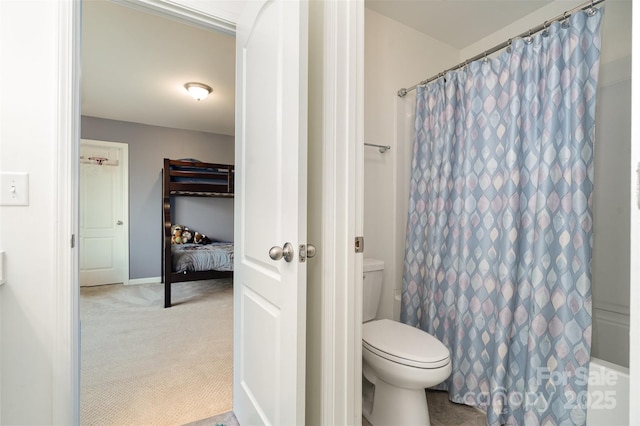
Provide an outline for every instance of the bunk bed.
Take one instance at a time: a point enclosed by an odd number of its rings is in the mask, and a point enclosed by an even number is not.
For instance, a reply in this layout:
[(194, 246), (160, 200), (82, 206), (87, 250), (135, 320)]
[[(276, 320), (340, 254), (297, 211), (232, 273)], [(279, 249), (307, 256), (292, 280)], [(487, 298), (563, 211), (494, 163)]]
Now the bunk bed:
[[(219, 197), (232, 198), (234, 194), (234, 166), (230, 165), (206, 163), (195, 160), (176, 160), (164, 159), (162, 182), (163, 201), (162, 258), (163, 278), (165, 294), (164, 308), (171, 307), (171, 287), (172, 283), (229, 277), (233, 277), (233, 243), (215, 242), (208, 244), (172, 244), (172, 229), (171, 198), (179, 196), (204, 197)], [(198, 260), (197, 256), (209, 256), (203, 260)]]

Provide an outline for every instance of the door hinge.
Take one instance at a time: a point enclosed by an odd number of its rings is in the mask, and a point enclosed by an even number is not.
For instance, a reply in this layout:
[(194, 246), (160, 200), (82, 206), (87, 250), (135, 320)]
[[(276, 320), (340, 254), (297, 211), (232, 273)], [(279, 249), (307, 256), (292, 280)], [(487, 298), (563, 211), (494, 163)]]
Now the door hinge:
[(362, 253), (364, 250), (364, 237), (362, 236), (357, 236), (359, 237), (355, 237), (355, 252), (358, 253)]
[(74, 248), (75, 246), (75, 234), (72, 234), (70, 244), (71, 242), (71, 248)]

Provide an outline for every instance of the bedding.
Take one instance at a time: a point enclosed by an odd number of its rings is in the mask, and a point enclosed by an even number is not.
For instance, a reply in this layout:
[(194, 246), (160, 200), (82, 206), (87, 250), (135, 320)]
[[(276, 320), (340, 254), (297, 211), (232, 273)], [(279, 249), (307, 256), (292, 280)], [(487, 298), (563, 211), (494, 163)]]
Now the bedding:
[(207, 271), (211, 270), (224, 271), (233, 271), (234, 253), (234, 247), (233, 243), (225, 242), (212, 242), (214, 243), (204, 245), (200, 244), (175, 244), (171, 246), (171, 256), (173, 272), (182, 273), (197, 271)]

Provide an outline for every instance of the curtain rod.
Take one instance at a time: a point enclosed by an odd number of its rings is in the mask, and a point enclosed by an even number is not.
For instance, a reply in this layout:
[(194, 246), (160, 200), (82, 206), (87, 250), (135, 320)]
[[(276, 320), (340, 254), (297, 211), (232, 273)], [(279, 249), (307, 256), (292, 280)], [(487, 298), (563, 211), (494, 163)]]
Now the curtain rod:
[(559, 15), (552, 19), (546, 21), (542, 24), (528, 30), (484, 52), (464, 61), (453, 67), (439, 73), (408, 88), (403, 88), (398, 90), (397, 94), (399, 97), (403, 97), (409, 92), (414, 90), (419, 86), (425, 85), (435, 80), (449, 72), (461, 68), (469, 63), (486, 57), (502, 49), (511, 45), (511, 41), (515, 38), (520, 38), (529, 37), (534, 34), (547, 28), (552, 23), (558, 21), (563, 21), (569, 18), (574, 12), (591, 9), (596, 5), (606, 1), (604, 0), (592, 0), (584, 3)]

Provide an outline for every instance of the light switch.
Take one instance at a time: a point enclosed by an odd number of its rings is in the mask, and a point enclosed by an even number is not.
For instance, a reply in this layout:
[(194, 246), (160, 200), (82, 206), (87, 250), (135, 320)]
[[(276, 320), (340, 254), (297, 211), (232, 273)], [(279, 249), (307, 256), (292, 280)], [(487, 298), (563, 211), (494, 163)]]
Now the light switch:
[(22, 172), (0, 172), (0, 206), (26, 206), (29, 204), (28, 199), (29, 186), (28, 179), (28, 173)]

